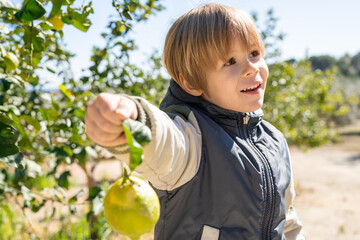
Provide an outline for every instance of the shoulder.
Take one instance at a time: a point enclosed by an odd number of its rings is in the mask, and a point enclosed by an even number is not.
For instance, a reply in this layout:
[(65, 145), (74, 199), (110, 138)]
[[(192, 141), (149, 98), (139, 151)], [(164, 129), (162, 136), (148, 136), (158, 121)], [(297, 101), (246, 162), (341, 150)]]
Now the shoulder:
[(269, 122), (265, 120), (262, 120), (261, 125), (261, 126), (266, 133), (271, 137), (278, 140), (278, 141), (285, 142), (286, 142), (286, 140), (284, 134), (279, 130), (272, 124)]
[(182, 118), (183, 120), (188, 121), (190, 116), (192, 112), (192, 109), (187, 105), (183, 104), (181, 105), (171, 105), (166, 107), (160, 108), (163, 111), (171, 118), (174, 119), (178, 116)]

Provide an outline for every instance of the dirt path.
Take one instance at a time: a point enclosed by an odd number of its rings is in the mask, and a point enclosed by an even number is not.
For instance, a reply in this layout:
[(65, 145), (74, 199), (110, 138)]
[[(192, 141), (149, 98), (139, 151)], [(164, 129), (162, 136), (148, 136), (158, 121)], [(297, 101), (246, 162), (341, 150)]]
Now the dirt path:
[(297, 196), (294, 204), (297, 212), (303, 223), (307, 239), (322, 240), (360, 240), (360, 127), (356, 126), (357, 131), (352, 131), (342, 138), (341, 142), (337, 144), (329, 145), (309, 150), (305, 152), (293, 147), (290, 150), (292, 155), (293, 169)]

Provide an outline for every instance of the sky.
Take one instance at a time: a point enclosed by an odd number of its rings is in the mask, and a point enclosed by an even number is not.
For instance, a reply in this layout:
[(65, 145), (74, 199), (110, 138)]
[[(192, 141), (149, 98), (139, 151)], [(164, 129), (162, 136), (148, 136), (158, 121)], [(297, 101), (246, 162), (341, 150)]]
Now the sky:
[[(309, 56), (326, 54), (339, 57), (345, 54), (353, 55), (360, 52), (360, 0), (354, 0), (274, 0), (163, 0), (162, 4), (167, 8), (153, 16), (144, 23), (136, 24), (132, 34), (138, 47), (137, 52), (132, 56), (134, 64), (143, 64), (151, 53), (156, 49), (161, 53), (166, 34), (172, 23), (179, 17), (194, 7), (207, 3), (219, 3), (239, 8), (249, 13), (254, 11), (258, 13), (260, 23), (265, 19), (266, 13), (272, 7), (275, 16), (279, 18), (277, 28), (286, 35), (284, 41), (279, 45), (282, 51), (282, 59), (294, 58), (299, 59)], [(68, 25), (64, 25), (64, 39), (68, 50), (77, 56), (71, 61), (75, 79), (81, 75), (81, 69), (89, 67), (92, 45), (101, 46), (105, 43), (99, 35), (105, 30), (110, 14), (116, 14), (111, 0), (93, 0), (94, 13), (90, 17), (93, 24), (86, 34)]]

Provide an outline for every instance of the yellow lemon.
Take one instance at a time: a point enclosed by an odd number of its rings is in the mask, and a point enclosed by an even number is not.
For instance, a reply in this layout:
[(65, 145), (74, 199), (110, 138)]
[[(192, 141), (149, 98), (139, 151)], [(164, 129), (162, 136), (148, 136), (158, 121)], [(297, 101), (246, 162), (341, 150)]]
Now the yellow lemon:
[(58, 14), (53, 17), (47, 20), (49, 22), (53, 25), (53, 29), (58, 30), (56, 31), (60, 31), (63, 28), (64, 24), (64, 23), (61, 18), (61, 14)]
[(123, 178), (121, 178), (112, 185), (106, 195), (104, 201), (104, 211), (106, 220), (115, 231), (128, 236), (133, 239), (139, 239), (140, 236), (151, 231), (159, 218), (160, 212), (160, 207), (159, 200), (155, 192), (149, 184), (139, 178), (131, 176), (123, 182)]

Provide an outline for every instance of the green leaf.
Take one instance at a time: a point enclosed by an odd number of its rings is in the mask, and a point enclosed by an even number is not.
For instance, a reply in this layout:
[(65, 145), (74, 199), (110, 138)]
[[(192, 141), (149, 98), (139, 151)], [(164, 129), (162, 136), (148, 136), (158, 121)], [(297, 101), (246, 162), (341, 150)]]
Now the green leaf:
[(29, 124), (33, 126), (37, 131), (37, 132), (41, 130), (41, 126), (39, 121), (36, 119), (35, 119), (28, 115), (23, 115), (19, 117), (20, 119), (24, 120)]
[(47, 200), (43, 200), (41, 201), (38, 199), (33, 198), (30, 202), (32, 212), (36, 212), (35, 213), (37, 212), (45, 205), (46, 201)]
[(27, 135), (26, 136), (21, 138), (22, 139), (18, 142), (18, 146), (22, 149), (24, 150), (31, 151), (33, 149), (32, 142)]
[(81, 13), (74, 11), (71, 8), (68, 15), (63, 17), (62, 20), (67, 24), (71, 24), (78, 29), (86, 33), (91, 25), (91, 21), (87, 17), (88, 14), (86, 13)]
[(0, 0), (0, 7), (1, 11), (3, 9), (13, 9), (14, 7), (12, 3), (8, 0)]
[(52, 8), (52, 9), (48, 17), (46, 18), (49, 19), (50, 19), (54, 17), (61, 9), (62, 4), (63, 0), (53, 0), (51, 1), (53, 5)]
[(84, 118), (85, 118), (86, 113), (84, 109), (79, 108), (75, 109), (75, 112), (74, 112), (76, 116), (77, 116), (83, 119)]
[(71, 92), (66, 89), (65, 85), (61, 84), (63, 85), (59, 85), (59, 87), (63, 94), (71, 101), (73, 100), (73, 98)]
[(0, 90), (1, 88), (3, 92), (5, 92), (9, 90), (11, 86), (12, 83), (6, 79), (0, 79)]
[(73, 154), (73, 153), (72, 149), (67, 147), (63, 146), (63, 150), (70, 156), (74, 155)]
[(79, 144), (77, 145), (86, 146), (88, 145), (88, 142), (84, 141), (80, 135), (77, 134), (79, 133), (76, 133), (72, 135), (69, 139), (70, 142), (73, 142)]
[[(12, 166), (20, 170), (23, 170), (25, 167), (25, 163), (24, 156), (21, 152), (17, 152), (16, 154), (3, 157), (0, 156), (0, 161), (5, 163), (6, 164), (10, 166)], [(7, 148), (9, 146), (4, 146), (1, 144), (0, 143), (0, 148), (6, 147)]]
[(7, 71), (11, 71), (15, 70), (18, 66), (19, 65), (19, 61), (17, 57), (14, 53), (10, 52), (7, 52), (6, 56), (4, 58), (4, 63)]
[(45, 68), (50, 72), (54, 74), (56, 73), (56, 71), (48, 67)]
[[(4, 25), (0, 23), (0, 34), (7, 34), (9, 31)], [(1, 44), (0, 45), (0, 56), (3, 57), (6, 55), (6, 51), (5, 47)]]
[(26, 44), (27, 49), (31, 49), (35, 52), (40, 54), (34, 54), (33, 56), (32, 63), (33, 65), (37, 65), (41, 59), (41, 52), (46, 49), (45, 48), (45, 44), (44, 43), (46, 38), (44, 34), (39, 27), (33, 27), (29, 25), (24, 24), (23, 27), (25, 31), (23, 38)]
[(102, 190), (100, 187), (96, 186), (92, 186), (89, 191), (89, 195), (87, 200), (91, 201), (95, 199), (98, 195), (99, 194), (103, 191)]
[(13, 121), (7, 117), (3, 114), (0, 113), (0, 123), (7, 124), (12, 124), (15, 122)]
[(14, 144), (12, 144), (0, 143), (0, 156), (1, 158), (10, 156), (15, 154), (19, 152), (19, 148)]
[(21, 9), (21, 10), (16, 13), (15, 16), (19, 21), (24, 22), (32, 21), (38, 19), (43, 16), (46, 12), (45, 8), (43, 7), (42, 3), (37, 0), (29, 0)]
[(63, 158), (70, 157), (69, 153), (66, 151), (65, 151), (64, 147), (60, 147), (56, 146), (55, 147), (51, 147), (51, 148), (47, 150), (51, 153), (54, 153), (57, 158)]
[(69, 188), (69, 182), (68, 177), (72, 175), (71, 174), (69, 171), (64, 171), (66, 172), (63, 172), (57, 180), (59, 186), (64, 188), (67, 189)]
[(6, 91), (10, 89), (12, 83), (18, 86), (23, 86), (24, 82), (23, 81), (20, 77), (16, 76), (9, 76), (1, 74), (0, 75), (0, 88), (4, 91)]
[[(3, 144), (14, 144), (17, 140), (19, 135), (19, 131), (13, 127), (9, 125), (5, 124), (1, 122), (0, 123), (0, 143)], [(1, 149), (0, 151), (2, 151)]]
[[(38, 32), (38, 34), (34, 37), (32, 38), (33, 50), (34, 52), (39, 53), (43, 52), (45, 49), (45, 43), (44, 45), (45, 39), (44, 35), (40, 32)], [(33, 57), (32, 62), (33, 65), (35, 66), (39, 64), (41, 60), (40, 58)]]
[(143, 158), (143, 154), (142, 147), (147, 144), (151, 141), (151, 132), (149, 128), (145, 125), (138, 121), (132, 120), (133, 119), (128, 119), (124, 121), (123, 120), (123, 124), (124, 132), (126, 137), (130, 152), (130, 168), (131, 172), (133, 170), (142, 163)]
[(133, 19), (131, 15), (129, 10), (125, 9), (124, 10), (122, 13), (125, 17), (126, 18), (129, 20), (133, 20)]
[(60, 107), (58, 103), (56, 101), (52, 100), (51, 103), (52, 107), (57, 111), (61, 108)]
[(85, 149), (82, 149), (79, 153), (75, 154), (74, 155), (74, 159), (75, 157), (78, 161), (78, 164), (82, 167), (84, 167), (86, 163), (87, 159), (86, 157), (86, 153)]
[[(49, 22), (41, 22), (39, 25), (42, 30), (52, 30), (53, 28), (54, 27), (50, 24), (47, 23)], [(49, 70), (50, 71), (48, 68), (48, 67), (46, 67), (48, 71)]]

